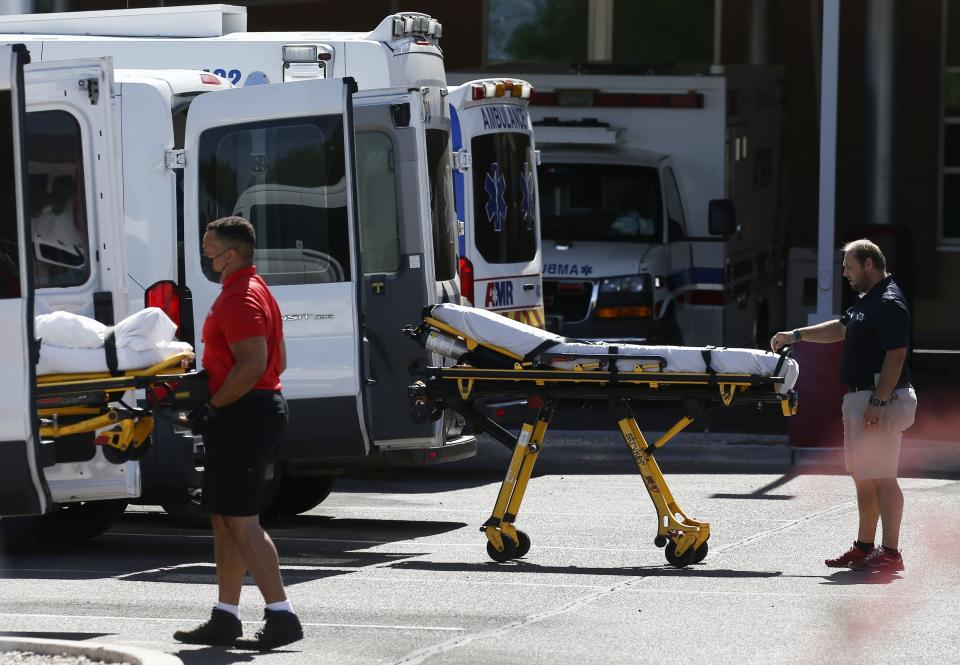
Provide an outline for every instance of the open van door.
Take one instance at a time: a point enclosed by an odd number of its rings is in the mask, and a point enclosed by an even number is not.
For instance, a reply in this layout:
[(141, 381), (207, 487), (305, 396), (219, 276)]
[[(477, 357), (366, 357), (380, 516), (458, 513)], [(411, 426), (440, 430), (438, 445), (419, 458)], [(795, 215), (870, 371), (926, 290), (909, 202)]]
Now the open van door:
[[(367, 365), (363, 335), (362, 277), (356, 223), (353, 155), (352, 98), (356, 82), (348, 78), (261, 85), (206, 93), (193, 100), (187, 118), (183, 156), (172, 155), (170, 161), (184, 163), (184, 265), (186, 282), (192, 292), (194, 318), (198, 333), (222, 285), (201, 271), (201, 238), (207, 223), (221, 217), (240, 214), (253, 224), (257, 237), (255, 265), (277, 300), (283, 317), (288, 367), (281, 378), (292, 415), (279, 452), (280, 459), (365, 456), (370, 450), (369, 410), (361, 381)], [(197, 353), (202, 358), (203, 344), (197, 334)]]
[(35, 398), (35, 350), (33, 319), (33, 271), (31, 254), (27, 249), (30, 243), (29, 220), (24, 175), (26, 171), (22, 143), (24, 127), (23, 66), (30, 59), (23, 45), (0, 46), (0, 192), (0, 337), (4, 342), (0, 347), (0, 380), (5, 387), (5, 395), (0, 407), (0, 516), (33, 515), (47, 512), (51, 505), (49, 490), (44, 477)]

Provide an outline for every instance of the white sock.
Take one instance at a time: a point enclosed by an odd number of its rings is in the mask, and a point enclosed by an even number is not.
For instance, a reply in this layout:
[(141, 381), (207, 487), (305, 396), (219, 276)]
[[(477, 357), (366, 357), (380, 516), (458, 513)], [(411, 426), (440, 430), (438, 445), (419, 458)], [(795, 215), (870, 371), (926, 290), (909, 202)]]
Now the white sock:
[(230, 613), (239, 619), (239, 606), (225, 603), (221, 602), (216, 602), (215, 609), (223, 610)]
[(293, 613), (293, 608), (291, 603), (289, 600), (285, 600), (272, 603), (266, 604), (265, 609), (273, 611), (284, 611)]

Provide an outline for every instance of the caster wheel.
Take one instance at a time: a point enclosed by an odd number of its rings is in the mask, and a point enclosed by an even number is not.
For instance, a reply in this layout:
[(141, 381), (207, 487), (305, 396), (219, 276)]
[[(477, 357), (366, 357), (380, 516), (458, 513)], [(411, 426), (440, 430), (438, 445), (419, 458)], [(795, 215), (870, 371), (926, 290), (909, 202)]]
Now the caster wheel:
[(692, 563), (696, 564), (703, 561), (707, 555), (708, 551), (708, 543), (706, 540), (703, 544), (694, 551), (694, 557)]
[(146, 456), (152, 445), (151, 438), (149, 437), (138, 447), (131, 446), (129, 449), (130, 453), (130, 459), (135, 460), (139, 460)]
[(662, 535), (658, 535), (654, 541), (655, 546), (659, 548), (663, 548), (667, 544), (668, 540), (666, 536)]
[(123, 464), (133, 459), (132, 446), (123, 451), (108, 445), (104, 445), (100, 447), (104, 456), (109, 463), (116, 465)]
[(525, 532), (517, 530), (518, 541), (517, 549), (515, 555), (517, 558), (525, 556), (529, 552), (531, 545), (531, 539)]
[(504, 546), (504, 551), (498, 551), (491, 542), (487, 541), (487, 553), (490, 558), (498, 562), (505, 562), (515, 557), (517, 551), (517, 547), (510, 538), (503, 536), (502, 539)]
[(693, 563), (696, 553), (693, 548), (689, 548), (681, 555), (676, 555), (676, 542), (670, 541), (665, 548), (665, 557), (668, 562), (675, 567), (682, 568), (687, 566)]

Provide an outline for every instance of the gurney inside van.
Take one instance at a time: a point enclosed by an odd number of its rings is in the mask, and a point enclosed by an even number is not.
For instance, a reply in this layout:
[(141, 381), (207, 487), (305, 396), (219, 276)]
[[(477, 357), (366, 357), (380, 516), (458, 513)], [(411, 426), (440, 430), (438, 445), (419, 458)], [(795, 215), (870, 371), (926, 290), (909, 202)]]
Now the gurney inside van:
[[(116, 465), (146, 454), (156, 408), (187, 410), (206, 399), (205, 377), (191, 369), (194, 355), (191, 345), (174, 340), (176, 325), (158, 308), (146, 308), (109, 327), (89, 318), (61, 311), (35, 317), (35, 328), (39, 349), (36, 367), (37, 381), (36, 392), (41, 437), (54, 440), (81, 434), (92, 434), (94, 444), (101, 447), (107, 460)], [(146, 407), (139, 406), (129, 391), (143, 391)]]
[[(783, 354), (746, 349), (615, 344), (570, 339), (481, 310), (448, 303), (424, 309), (421, 324), (405, 331), (426, 348), (456, 363), (451, 366), (426, 367), (410, 388), (411, 414), (416, 418), (438, 418), (446, 408), (457, 411), (478, 428), (514, 451), (490, 519), (481, 527), (487, 537), (487, 554), (497, 562), (525, 556), (531, 545), (530, 537), (513, 525), (556, 404), (563, 400), (606, 400), (618, 414), (617, 426), (634, 458), (659, 517), (654, 544), (665, 549), (666, 561), (679, 568), (702, 561), (708, 552), (709, 523), (687, 517), (674, 499), (655, 459), (657, 450), (712, 408), (744, 406), (777, 408), (785, 417), (797, 413), (796, 383), (799, 373), (797, 362)], [(681, 402), (686, 414), (656, 441), (647, 442), (632, 412), (631, 403), (646, 400), (673, 400)], [(475, 408), (479, 400), (525, 398), (530, 408), (518, 435), (514, 436)]]

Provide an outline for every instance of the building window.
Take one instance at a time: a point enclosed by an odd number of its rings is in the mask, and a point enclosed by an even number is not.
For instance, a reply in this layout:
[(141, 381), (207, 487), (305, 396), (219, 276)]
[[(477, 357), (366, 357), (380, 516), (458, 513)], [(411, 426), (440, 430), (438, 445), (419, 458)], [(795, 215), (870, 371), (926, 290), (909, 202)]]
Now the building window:
[[(614, 0), (612, 14), (608, 16), (612, 47), (608, 57), (615, 63), (662, 67), (677, 63), (710, 63), (713, 56), (714, 0)], [(589, 0), (489, 0), (487, 4), (487, 26), (486, 57), (488, 62), (509, 61), (527, 61), (552, 62), (566, 64), (588, 61), (588, 40), (590, 21), (605, 21), (599, 10), (592, 18)]]
[(946, 14), (944, 25), (944, 67), (943, 112), (941, 155), (941, 197), (940, 242), (944, 245), (960, 246), (960, 0), (946, 0), (943, 7)]

